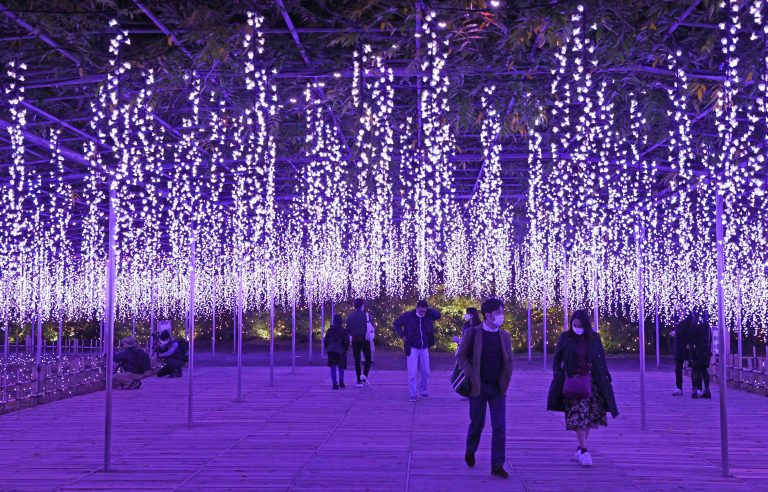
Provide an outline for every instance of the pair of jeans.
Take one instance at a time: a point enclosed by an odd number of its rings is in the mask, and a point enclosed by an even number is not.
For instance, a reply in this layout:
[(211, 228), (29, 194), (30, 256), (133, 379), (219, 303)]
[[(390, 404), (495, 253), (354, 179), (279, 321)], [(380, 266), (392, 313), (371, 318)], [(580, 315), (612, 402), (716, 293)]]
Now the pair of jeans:
[(505, 461), (506, 408), (506, 396), (502, 395), (498, 386), (483, 383), (481, 387), (480, 396), (470, 398), (470, 422), (466, 445), (466, 451), (474, 455), (478, 448), (486, 417), (486, 407), (490, 410), (492, 433), (492, 442), (491, 463), (493, 468), (503, 466)]
[[(710, 384), (710, 376), (708, 370), (708, 366), (705, 364), (693, 363), (692, 366), (691, 376), (693, 389), (696, 390), (700, 390), (704, 389), (709, 390)], [(703, 382), (703, 388), (701, 387)]]
[(353, 354), (357, 379), (358, 384), (361, 382), (361, 351), (365, 358), (363, 373), (367, 379), (371, 365), (371, 350), (370, 341), (363, 339), (363, 340), (352, 341)]
[[(415, 348), (411, 348), (410, 353), (407, 357), (407, 366), (409, 390), (409, 394), (410, 398), (415, 398), (420, 394), (426, 396), (428, 393), (428, 382), (430, 370), (429, 361), (429, 352), (428, 348), (419, 349)], [(419, 377), (417, 386), (417, 376)]]
[(166, 360), (168, 361), (163, 361), (164, 365), (157, 373), (158, 377), (172, 376), (179, 377), (182, 375), (182, 370), (184, 363), (180, 361), (176, 360)]
[[(344, 370), (342, 367), (334, 365), (330, 367), (331, 372), (332, 382), (335, 385), (339, 383), (339, 382), (344, 383)], [(337, 369), (338, 371), (338, 381), (337, 378)]]
[(675, 373), (676, 383), (676, 387), (682, 391), (683, 385), (683, 372), (684, 360), (676, 360)]

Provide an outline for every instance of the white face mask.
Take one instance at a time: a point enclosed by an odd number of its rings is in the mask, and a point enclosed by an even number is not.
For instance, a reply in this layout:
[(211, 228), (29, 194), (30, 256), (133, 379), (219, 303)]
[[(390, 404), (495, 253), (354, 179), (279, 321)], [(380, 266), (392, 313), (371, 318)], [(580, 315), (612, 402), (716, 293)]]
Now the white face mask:
[(504, 314), (500, 314), (502, 315), (494, 315), (495, 326), (497, 327), (501, 327), (503, 325), (504, 321)]
[(471, 316), (470, 314), (465, 314), (464, 316), (464, 320), (468, 322), (470, 321), (472, 317)]
[(578, 335), (582, 335), (584, 333), (584, 329), (580, 327), (578, 327), (572, 326), (572, 330)]
[(422, 318), (424, 317), (424, 314), (420, 314), (417, 310), (416, 313), (415, 313), (417, 317)]

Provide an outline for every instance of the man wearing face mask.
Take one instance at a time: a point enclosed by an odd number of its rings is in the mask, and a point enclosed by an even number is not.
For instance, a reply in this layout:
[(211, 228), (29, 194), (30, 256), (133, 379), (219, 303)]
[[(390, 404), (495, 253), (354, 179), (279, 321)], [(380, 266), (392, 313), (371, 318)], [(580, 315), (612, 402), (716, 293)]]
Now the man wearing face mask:
[(456, 356), (459, 365), (470, 380), (471, 387), (470, 400), (470, 423), (466, 443), (465, 462), (470, 468), (475, 466), (475, 456), (485, 422), (486, 406), (490, 410), (492, 431), (491, 474), (501, 478), (508, 478), (508, 473), (505, 469), (506, 393), (510, 383), (512, 368), (512, 346), (510, 333), (500, 329), (504, 322), (504, 302), (493, 298), (482, 302), (481, 311), (484, 320), (483, 324), (469, 329), (460, 346)]
[[(435, 344), (434, 331), (434, 321), (440, 319), (441, 315), (438, 311), (429, 307), (427, 301), (420, 300), (413, 311), (405, 312), (394, 321), (393, 329), (403, 341), (407, 362), (409, 389), (409, 398), (411, 402), (416, 402), (419, 395), (424, 399), (429, 399), (427, 387), (430, 370), (429, 363), (429, 348)], [(417, 387), (417, 374), (419, 378), (419, 382)]]

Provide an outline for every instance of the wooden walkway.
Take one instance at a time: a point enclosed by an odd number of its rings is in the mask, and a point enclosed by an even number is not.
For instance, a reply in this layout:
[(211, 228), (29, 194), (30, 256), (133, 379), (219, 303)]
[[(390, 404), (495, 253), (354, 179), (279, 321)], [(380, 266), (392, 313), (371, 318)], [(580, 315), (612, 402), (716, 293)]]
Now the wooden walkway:
[(593, 436), (592, 450), (595, 466), (587, 470), (570, 460), (575, 449), (574, 434), (565, 432), (562, 416), (543, 410), (549, 377), (540, 370), (526, 369), (527, 362), (519, 362), (508, 399), (507, 466), (512, 474), (507, 482), (490, 476), (489, 423), (482, 440), (476, 468), (468, 469), (462, 461), (468, 416), (467, 403), (451, 392), (444, 372), (432, 373), (431, 400), (408, 402), (403, 371), (372, 372), (372, 388), (331, 391), (326, 368), (301, 367), (294, 376), (287, 367), (276, 369), (276, 387), (269, 388), (266, 368), (244, 368), (244, 402), (235, 404), (234, 368), (205, 368), (196, 370), (195, 425), (191, 430), (186, 425), (187, 380), (150, 379), (139, 391), (114, 392), (113, 472), (102, 473), (104, 392), (72, 398), (0, 417), (0, 491), (66, 490), (155, 490), (214, 491), (237, 490), (441, 490), (524, 490), (528, 491), (577, 490), (686, 490), (768, 490), (768, 433), (768, 398), (737, 391), (729, 391), (732, 479), (720, 478), (718, 402), (671, 396), (672, 374), (648, 373), (648, 431), (639, 431), (638, 376), (631, 372), (615, 372), (614, 383), (622, 415)]

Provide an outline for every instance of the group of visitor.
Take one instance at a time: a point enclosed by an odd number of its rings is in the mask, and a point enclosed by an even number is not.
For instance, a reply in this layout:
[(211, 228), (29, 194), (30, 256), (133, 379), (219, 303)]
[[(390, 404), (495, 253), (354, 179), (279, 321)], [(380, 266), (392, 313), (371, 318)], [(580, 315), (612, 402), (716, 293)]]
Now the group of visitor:
[(673, 353), (675, 361), (676, 388), (672, 396), (681, 396), (683, 392), (683, 369), (686, 361), (691, 372), (692, 398), (696, 399), (701, 398), (711, 399), (709, 367), (712, 354), (712, 336), (708, 313), (703, 309), (696, 307), (686, 315), (684, 306), (681, 302), (677, 307), (676, 319), (678, 320), (670, 334), (673, 338)]
[[(124, 337), (120, 343), (120, 350), (114, 355), (115, 371), (112, 380), (112, 387), (116, 389), (137, 390), (142, 386), (142, 379), (156, 374), (160, 377), (181, 377), (184, 365), (187, 361), (188, 344), (184, 338), (175, 338), (169, 330), (162, 330), (158, 336), (158, 344), (154, 352), (156, 360), (154, 365), (148, 353), (141, 348), (133, 337)], [(163, 366), (156, 370), (152, 368), (161, 364)]]

